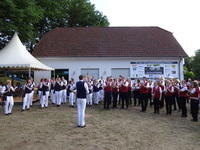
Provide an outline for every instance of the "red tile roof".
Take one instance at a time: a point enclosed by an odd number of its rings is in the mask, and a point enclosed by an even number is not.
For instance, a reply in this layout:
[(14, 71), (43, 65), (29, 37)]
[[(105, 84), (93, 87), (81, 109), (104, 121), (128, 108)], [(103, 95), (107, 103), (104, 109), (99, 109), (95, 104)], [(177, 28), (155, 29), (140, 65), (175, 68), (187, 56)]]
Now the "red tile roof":
[(186, 57), (187, 55), (183, 49), (174, 37), (172, 33), (158, 27), (96, 27), (74, 28), (69, 28), (57, 28), (45, 34), (34, 50), (33, 55), (37, 57)]

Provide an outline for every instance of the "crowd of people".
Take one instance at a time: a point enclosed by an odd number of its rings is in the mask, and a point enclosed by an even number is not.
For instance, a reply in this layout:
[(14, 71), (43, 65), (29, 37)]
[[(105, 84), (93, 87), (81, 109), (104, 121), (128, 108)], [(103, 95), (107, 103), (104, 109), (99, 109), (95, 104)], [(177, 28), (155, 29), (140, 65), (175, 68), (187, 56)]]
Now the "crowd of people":
[[(120, 76), (119, 78), (107, 77), (106, 80), (96, 80), (92, 78), (88, 77), (83, 78), (85, 85), (86, 83), (86, 90), (88, 90), (86, 97), (86, 103), (88, 106), (97, 105), (102, 102), (105, 109), (117, 108), (126, 109), (131, 106), (136, 107), (141, 107), (141, 112), (146, 112), (148, 106), (153, 107), (155, 115), (160, 113), (160, 109), (165, 108), (166, 115), (172, 115), (173, 111), (177, 110), (181, 112), (181, 117), (188, 117), (187, 104), (190, 104), (190, 111), (192, 115), (192, 121), (198, 121), (198, 117), (200, 97), (200, 90), (198, 81), (185, 80), (181, 81), (177, 79), (162, 79), (150, 80), (145, 78), (132, 80)], [(41, 108), (47, 108), (50, 101), (53, 104), (58, 107), (67, 103), (69, 106), (74, 107), (77, 102), (77, 83), (72, 79), (68, 82), (64, 77), (60, 78), (59, 77), (55, 79), (41, 79), (40, 83), (36, 84), (34, 83), (33, 79), (29, 79), (23, 87), (23, 102), (22, 111), (29, 110), (33, 103), (33, 96), (36, 88)], [(0, 85), (0, 93), (4, 100), (4, 113), (7, 115), (11, 114), (14, 103), (13, 98), (13, 94), (17, 88), (12, 85), (11, 80), (8, 80), (6, 85)]]

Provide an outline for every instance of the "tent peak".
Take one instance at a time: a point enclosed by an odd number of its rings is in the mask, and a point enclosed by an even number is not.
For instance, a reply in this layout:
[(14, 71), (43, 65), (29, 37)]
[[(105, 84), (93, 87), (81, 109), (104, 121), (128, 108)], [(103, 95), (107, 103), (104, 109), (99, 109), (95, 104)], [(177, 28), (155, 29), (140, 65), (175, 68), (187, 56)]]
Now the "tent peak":
[(54, 70), (54, 69), (49, 67), (42, 63), (34, 57), (28, 52), (26, 48), (22, 43), (16, 31), (15, 33), (10, 41), (0, 52), (0, 68), (4, 68), (8, 67), (8, 68), (12, 66), (13, 67), (22, 68), (27, 67), (27, 65), (31, 67), (29, 68), (32, 68), (40, 70)]

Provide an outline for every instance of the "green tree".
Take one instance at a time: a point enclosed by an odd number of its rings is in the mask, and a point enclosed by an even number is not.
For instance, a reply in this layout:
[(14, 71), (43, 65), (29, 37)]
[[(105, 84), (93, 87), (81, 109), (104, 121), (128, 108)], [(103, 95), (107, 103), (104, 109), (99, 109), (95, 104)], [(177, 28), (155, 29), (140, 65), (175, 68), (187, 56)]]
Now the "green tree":
[(91, 4), (89, 0), (68, 0), (68, 4), (67, 15), (66, 15), (68, 18), (68, 26), (72, 27), (77, 26), (85, 27), (88, 26), (108, 26), (109, 24), (107, 17), (105, 16), (100, 12), (96, 10), (95, 11), (95, 6), (92, 4)]
[(57, 27), (62, 27), (67, 26), (66, 10), (68, 9), (67, 6), (67, 0), (35, 0), (38, 6), (40, 6), (44, 11), (43, 15), (44, 17), (38, 21), (38, 22), (34, 24), (35, 30), (35, 31), (38, 35), (39, 39), (41, 38), (43, 34)]
[(34, 42), (36, 37), (34, 28), (34, 24), (38, 22), (39, 20), (43, 18), (43, 9), (40, 8), (42, 7), (37, 6), (34, 0), (1, 0), (0, 3), (0, 48), (4, 47), (5, 43), (7, 43), (9, 39), (10, 40), (16, 30), (18, 32), (20, 37), (22, 41), (23, 42), (28, 43), (26, 42), (30, 41)]
[(1, 0), (0, 3), (0, 48), (3, 48), (8, 41), (13, 36), (14, 32), (18, 32), (21, 40), (25, 45), (32, 50), (36, 42), (40, 40), (43, 35), (47, 32), (57, 27), (72, 27), (76, 26), (80, 27), (97, 26), (108, 26), (109, 24), (107, 17), (102, 14), (102, 13), (95, 9), (95, 6), (91, 4), (89, 0)]
[(188, 71), (192, 71), (192, 65), (193, 57), (186, 57), (185, 60), (185, 64), (184, 65), (187, 69)]
[(192, 70), (195, 74), (196, 75), (196, 79), (200, 79), (200, 49), (195, 52), (195, 56), (193, 57), (192, 64)]
[(188, 70), (188, 69), (185, 65), (184, 67), (184, 77), (186, 80), (190, 78), (190, 79), (194, 79), (195, 77), (195, 76), (194, 72)]

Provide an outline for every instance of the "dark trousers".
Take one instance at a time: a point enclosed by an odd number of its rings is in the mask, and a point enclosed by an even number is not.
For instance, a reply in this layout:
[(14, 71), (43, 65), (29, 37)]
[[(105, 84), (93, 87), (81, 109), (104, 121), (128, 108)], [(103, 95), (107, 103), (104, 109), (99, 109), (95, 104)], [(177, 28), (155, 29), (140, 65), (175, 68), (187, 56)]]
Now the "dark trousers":
[(165, 98), (166, 108), (166, 114), (170, 114), (171, 116), (172, 111), (173, 97), (174, 96), (167, 96), (166, 94)]
[(153, 104), (152, 96), (151, 93), (148, 93), (148, 100), (151, 107)]
[(163, 92), (160, 103), (160, 108), (163, 108), (164, 107), (164, 103), (165, 95)]
[(120, 105), (122, 100), (122, 92), (119, 92), (119, 98), (118, 105)]
[(133, 92), (134, 102), (134, 106), (138, 105), (139, 107), (140, 103), (140, 95), (139, 90), (134, 90)]
[(175, 100), (175, 96), (174, 94), (172, 98), (173, 106), (173, 110), (177, 110), (176, 99)]
[(142, 93), (140, 94), (141, 102), (141, 110), (142, 112), (146, 112), (146, 110), (148, 102), (148, 94)]
[(118, 92), (114, 92), (112, 93), (113, 99), (113, 108), (117, 108), (117, 104)]
[(181, 110), (181, 106), (180, 97), (177, 95), (175, 95), (175, 100), (178, 106), (179, 112)]
[(160, 114), (159, 113), (160, 103), (159, 105), (160, 101), (159, 98), (155, 98), (153, 99), (154, 109), (154, 113)]
[(185, 97), (181, 96), (180, 98), (180, 102), (182, 113), (182, 117), (187, 117), (187, 109), (186, 105), (187, 97)]
[(191, 99), (191, 112), (193, 119), (193, 121), (198, 121), (198, 117), (199, 107), (199, 100)]
[(132, 105), (132, 91), (130, 91), (129, 90), (128, 95), (129, 104)]
[(149, 95), (149, 98), (150, 106), (154, 105), (153, 104), (153, 99), (151, 95)]
[(123, 92), (122, 94), (121, 92), (122, 103), (121, 107), (123, 110), (124, 106), (124, 102), (126, 102), (126, 108), (128, 108), (129, 104), (128, 96), (128, 92)]
[(111, 102), (112, 93), (110, 92), (105, 92), (105, 93), (104, 97), (105, 95), (104, 100), (104, 109), (109, 109), (109, 106)]

